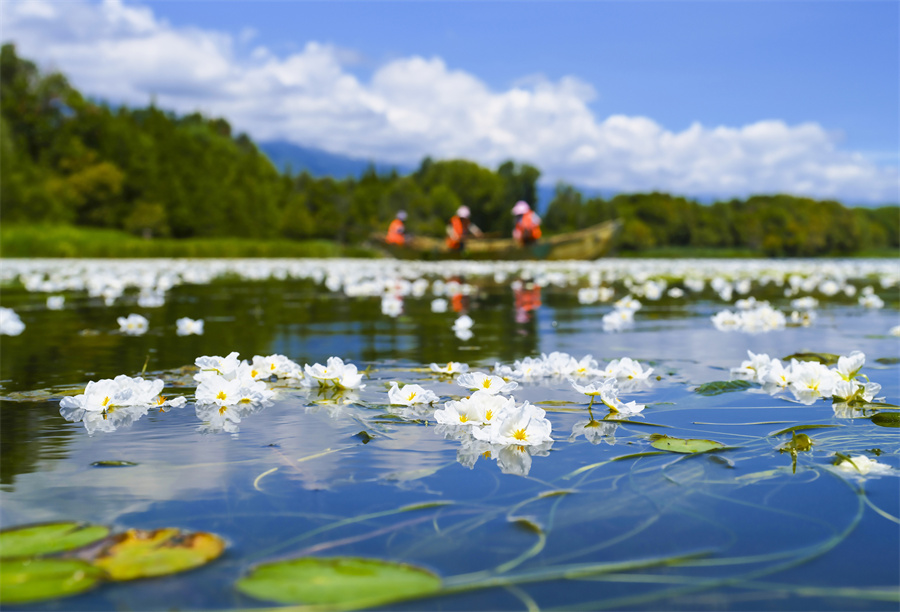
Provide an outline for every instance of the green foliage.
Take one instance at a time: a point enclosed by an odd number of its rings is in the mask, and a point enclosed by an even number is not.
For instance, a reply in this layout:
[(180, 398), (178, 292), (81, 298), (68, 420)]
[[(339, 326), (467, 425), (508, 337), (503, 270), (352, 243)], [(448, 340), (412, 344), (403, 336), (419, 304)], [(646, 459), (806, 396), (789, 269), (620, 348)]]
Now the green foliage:
[(110, 531), (106, 526), (88, 525), (75, 522), (64, 522), (33, 525), (0, 531), (0, 558), (25, 557), (52, 554), (79, 548), (100, 540), (107, 536)]
[(77, 559), (13, 559), (0, 561), (0, 604), (16, 604), (60, 598), (81, 593), (97, 586), (103, 579), (105, 575), (102, 569), (93, 566), (88, 562)]
[[(409, 234), (443, 236), (446, 223), (461, 204), (471, 208), (473, 222), (486, 232), (509, 237), (514, 221), (509, 209), (518, 199), (537, 205), (538, 168), (508, 159), (494, 171), (470, 161), (425, 159), (411, 176), (379, 175), (372, 166), (360, 179), (315, 178), (305, 173), (295, 176), (281, 174), (244, 133), (235, 135), (227, 120), (194, 114), (180, 117), (152, 106), (140, 109), (114, 108), (85, 99), (60, 73), (41, 73), (34, 63), (17, 56), (14, 44), (5, 44), (0, 53), (0, 222), (7, 223), (71, 224), (122, 230), (156, 241), (162, 238), (243, 238), (257, 241), (322, 239), (349, 245), (366, 242), (373, 230), (384, 231), (399, 209), (407, 211)], [(571, 186), (561, 183), (543, 217), (545, 234), (568, 232), (615, 218), (622, 219), (618, 248), (625, 254), (672, 248), (785, 256), (842, 255), (900, 249), (900, 206), (850, 210), (837, 203), (782, 195), (754, 197), (707, 205), (658, 192), (586, 199)]]
[(710, 382), (702, 384), (695, 389), (695, 392), (701, 395), (712, 396), (730, 392), (745, 390), (753, 386), (749, 381), (737, 379), (739, 380), (721, 381)]
[(300, 603), (327, 606), (334, 609), (352, 609), (376, 606), (422, 596), (439, 591), (441, 587), (441, 579), (432, 573), (414, 566), (371, 559), (348, 557), (322, 558), (307, 557), (261, 565), (235, 584), (238, 590), (257, 599), (282, 603)]

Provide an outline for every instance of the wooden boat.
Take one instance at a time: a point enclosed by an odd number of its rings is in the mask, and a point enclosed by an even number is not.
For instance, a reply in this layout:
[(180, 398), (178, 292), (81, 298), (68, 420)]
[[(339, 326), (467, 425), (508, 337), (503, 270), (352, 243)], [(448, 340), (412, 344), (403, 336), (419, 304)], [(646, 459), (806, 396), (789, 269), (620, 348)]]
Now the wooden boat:
[(444, 239), (424, 236), (411, 236), (403, 246), (386, 244), (384, 240), (385, 234), (375, 234), (372, 239), (394, 257), (405, 259), (440, 259), (455, 258), (488, 260), (493, 259), (592, 260), (606, 255), (612, 247), (617, 233), (621, 226), (621, 221), (613, 220), (572, 232), (543, 238), (536, 243), (521, 248), (512, 238), (469, 238), (462, 253), (449, 250)]

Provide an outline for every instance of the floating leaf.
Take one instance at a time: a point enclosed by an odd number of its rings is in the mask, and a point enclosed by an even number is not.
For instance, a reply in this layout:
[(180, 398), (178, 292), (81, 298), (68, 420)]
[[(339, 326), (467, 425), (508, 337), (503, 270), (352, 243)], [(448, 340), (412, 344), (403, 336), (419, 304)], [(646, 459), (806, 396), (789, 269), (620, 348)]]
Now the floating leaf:
[(701, 453), (713, 450), (717, 450), (726, 449), (725, 445), (715, 441), (704, 439), (686, 439), (676, 438), (658, 434), (650, 436), (651, 446), (660, 450), (679, 453)]
[(711, 396), (717, 395), (725, 393), (744, 390), (753, 386), (749, 381), (743, 380), (733, 380), (729, 381), (720, 381), (710, 382), (702, 384), (695, 389), (695, 392), (702, 395)]
[(19, 527), (0, 532), (0, 558), (25, 557), (47, 555), (80, 548), (106, 537), (109, 533), (109, 528), (104, 526), (89, 525), (76, 522), (63, 522)]
[(261, 565), (252, 570), (250, 574), (237, 582), (236, 587), (241, 592), (257, 599), (287, 604), (298, 603), (333, 606), (344, 609), (371, 607), (427, 595), (438, 591), (441, 587), (441, 578), (426, 570), (410, 565), (363, 558), (346, 557), (324, 558), (305, 557), (298, 559)]
[(510, 517), (509, 521), (535, 534), (542, 534), (544, 531), (541, 525), (532, 517), (517, 516), (519, 517)]
[(358, 439), (365, 445), (375, 437), (364, 430), (352, 436), (354, 438)]
[(97, 467), (128, 467), (140, 465), (138, 463), (122, 460), (104, 460), (102, 461), (98, 461), (91, 463), (92, 466)]
[(89, 590), (106, 577), (104, 571), (83, 560), (73, 559), (51, 559), (12, 559), (0, 561), (0, 603), (6, 605), (54, 599), (74, 595)]
[(805, 434), (797, 434), (793, 431), (791, 440), (787, 441), (776, 447), (781, 453), (788, 452), (795, 454), (798, 452), (805, 452), (811, 450), (813, 443), (812, 439)]
[(825, 365), (836, 365), (840, 356), (835, 354), (828, 353), (806, 352), (798, 352), (782, 358), (782, 361), (790, 361), (791, 359), (795, 359), (799, 361), (811, 361), (818, 362)]
[(896, 364), (900, 363), (900, 357), (883, 357), (875, 359), (876, 362), (881, 364), (890, 365)]
[(116, 537), (114, 543), (105, 549), (93, 563), (107, 571), (112, 580), (120, 581), (175, 573), (201, 566), (220, 556), (225, 546), (224, 540), (215, 535), (203, 532), (191, 533), (184, 533), (174, 528), (165, 528), (151, 531), (139, 530), (131, 530)]
[(880, 412), (875, 414), (871, 417), (871, 421), (875, 424), (884, 427), (900, 427), (900, 412)]
[(788, 428), (769, 434), (770, 437), (776, 437), (785, 434), (809, 429), (830, 428), (839, 427), (839, 425), (825, 424), (811, 424), (809, 425), (801, 425), (795, 426)]

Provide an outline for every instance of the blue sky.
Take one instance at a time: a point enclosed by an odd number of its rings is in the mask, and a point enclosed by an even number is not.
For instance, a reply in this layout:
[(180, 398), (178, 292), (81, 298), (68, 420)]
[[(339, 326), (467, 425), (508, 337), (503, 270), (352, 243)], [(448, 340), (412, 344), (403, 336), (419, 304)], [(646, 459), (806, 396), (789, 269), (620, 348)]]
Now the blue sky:
[(900, 129), (900, 2), (312, 2), (88, 1), (5, 0), (2, 38), (18, 43), (22, 54), (65, 71), (77, 87), (112, 101), (144, 105), (150, 96), (178, 111), (198, 110), (224, 116), (259, 139), (279, 138), (340, 153), (414, 165), (424, 155), (469, 158), (491, 166), (508, 157), (537, 164), (548, 181), (561, 180), (604, 189), (661, 189), (686, 194), (744, 195), (755, 192), (789, 192), (861, 202), (897, 202)]

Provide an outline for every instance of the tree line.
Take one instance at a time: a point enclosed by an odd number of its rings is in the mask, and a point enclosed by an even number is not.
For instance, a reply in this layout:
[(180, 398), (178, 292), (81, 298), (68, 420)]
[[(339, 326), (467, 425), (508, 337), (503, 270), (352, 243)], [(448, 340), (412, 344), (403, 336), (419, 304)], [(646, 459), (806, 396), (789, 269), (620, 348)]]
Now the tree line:
[[(470, 161), (424, 159), (416, 171), (407, 175), (376, 172), (373, 166), (360, 177), (339, 179), (278, 171), (246, 134), (234, 134), (227, 120), (194, 114), (179, 116), (150, 105), (145, 108), (115, 107), (85, 98), (58, 72), (43, 74), (34, 63), (18, 56), (12, 44), (0, 48), (0, 219), (4, 223), (54, 223), (120, 229), (144, 236), (326, 239), (354, 245), (368, 239), (373, 231), (384, 229), (399, 209), (407, 210), (407, 231), (424, 235), (443, 235), (446, 222), (463, 203), (471, 209), (473, 221), (485, 231), (509, 236), (513, 223), (510, 208), (518, 199), (536, 203), (538, 168), (508, 160), (492, 170)], [(900, 208), (848, 209), (836, 202), (783, 196), (760, 196), (705, 206), (694, 201), (658, 193), (586, 199), (575, 188), (560, 183), (545, 213), (544, 228), (547, 233), (565, 232), (610, 219), (623, 220), (619, 249), (636, 250), (662, 246), (749, 247), (774, 255), (849, 254), (861, 248), (899, 247)]]

